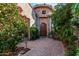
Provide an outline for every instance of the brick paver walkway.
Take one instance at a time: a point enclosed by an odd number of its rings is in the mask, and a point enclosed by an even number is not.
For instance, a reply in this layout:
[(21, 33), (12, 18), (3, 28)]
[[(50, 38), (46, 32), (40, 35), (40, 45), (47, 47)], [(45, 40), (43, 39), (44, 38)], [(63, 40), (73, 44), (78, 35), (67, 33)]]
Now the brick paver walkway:
[(27, 47), (31, 49), (31, 50), (27, 52), (22, 56), (63, 56), (64, 54), (64, 50), (62, 42), (58, 41), (48, 38), (42, 38), (38, 39), (34, 41), (28, 41), (27, 43)]

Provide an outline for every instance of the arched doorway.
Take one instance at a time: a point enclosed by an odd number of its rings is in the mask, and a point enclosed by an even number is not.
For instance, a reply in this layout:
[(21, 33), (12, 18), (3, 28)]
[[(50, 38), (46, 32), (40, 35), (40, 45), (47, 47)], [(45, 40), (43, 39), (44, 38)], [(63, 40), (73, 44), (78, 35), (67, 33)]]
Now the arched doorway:
[(47, 36), (47, 24), (45, 23), (41, 23), (40, 28), (40, 35), (43, 36)]

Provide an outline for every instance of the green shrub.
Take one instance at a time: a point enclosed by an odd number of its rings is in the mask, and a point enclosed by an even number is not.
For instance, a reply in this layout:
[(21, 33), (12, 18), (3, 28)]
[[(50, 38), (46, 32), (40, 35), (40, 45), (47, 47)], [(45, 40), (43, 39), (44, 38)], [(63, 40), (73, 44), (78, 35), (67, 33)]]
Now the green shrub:
[(7, 3), (9, 4), (6, 3), (4, 4), (0, 4), (0, 24), (2, 24), (2, 27), (0, 27), (0, 53), (12, 51), (15, 49), (16, 45), (17, 44), (22, 41), (22, 39), (27, 31), (27, 29), (24, 23), (22, 18), (20, 16), (18, 12), (18, 9), (16, 4), (11, 4)]
[(31, 40), (35, 40), (35, 39), (39, 38), (39, 32), (37, 28), (36, 27), (32, 27), (31, 26), (30, 31)]
[(77, 52), (76, 56), (79, 56), (79, 48), (77, 48)]
[(53, 38), (57, 40), (60, 40), (57, 34), (55, 34), (57, 33), (52, 30), (49, 34), (49, 38), (51, 36)]
[[(74, 34), (74, 29), (71, 19), (73, 19), (75, 14), (73, 14), (72, 9), (72, 5), (74, 4), (57, 4), (55, 7), (55, 11), (53, 13), (52, 17), (52, 21), (54, 25), (54, 30), (57, 35), (60, 39), (62, 42), (63, 40), (64, 45), (66, 45), (65, 48), (67, 48), (66, 55), (70, 55), (68, 56), (72, 55), (70, 56), (75, 55), (76, 55), (76, 47), (75, 43), (74, 43), (77, 38), (75, 37), (77, 36), (74, 36), (73, 32)], [(78, 3), (78, 5), (79, 5), (79, 4)], [(65, 42), (66, 42), (66, 43), (65, 44)]]
[(77, 49), (76, 51), (77, 47), (76, 48), (75, 43), (68, 45), (67, 47), (68, 51), (67, 49), (66, 54), (68, 56), (75, 56), (77, 53)]

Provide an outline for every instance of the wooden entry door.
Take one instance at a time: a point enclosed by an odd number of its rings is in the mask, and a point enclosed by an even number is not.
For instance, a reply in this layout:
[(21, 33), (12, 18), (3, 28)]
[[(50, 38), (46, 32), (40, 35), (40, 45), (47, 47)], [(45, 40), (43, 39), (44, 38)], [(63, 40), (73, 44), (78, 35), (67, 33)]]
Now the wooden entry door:
[(43, 36), (47, 36), (47, 24), (43, 23), (40, 25), (40, 35)]

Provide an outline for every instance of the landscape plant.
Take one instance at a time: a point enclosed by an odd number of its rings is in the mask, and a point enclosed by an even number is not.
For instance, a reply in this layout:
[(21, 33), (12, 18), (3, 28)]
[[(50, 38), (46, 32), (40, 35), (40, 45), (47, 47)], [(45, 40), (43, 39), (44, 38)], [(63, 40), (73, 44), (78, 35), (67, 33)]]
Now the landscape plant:
[(18, 12), (18, 9), (17, 4), (5, 3), (0, 3), (0, 54), (3, 53), (5, 53), (12, 52), (15, 48), (18, 43), (22, 41), (22, 38), (24, 38), (24, 36), (27, 31), (27, 27), (24, 22), (22, 18), (20, 16)]
[(30, 28), (30, 37), (31, 35), (30, 39), (32, 40), (36, 40), (35, 39), (39, 38), (39, 32), (37, 28), (33, 26), (31, 27)]
[[(59, 38), (63, 43), (66, 48), (66, 53), (65, 54), (69, 56), (73, 56), (76, 55), (77, 51), (76, 49), (77, 49), (75, 42), (77, 39), (77, 38), (74, 34), (74, 28), (72, 22), (73, 17), (74, 18), (74, 14), (77, 14), (73, 12), (74, 7), (73, 9), (72, 6), (73, 8), (75, 4), (65, 4), (61, 3), (63, 4), (57, 4), (55, 7), (55, 9), (52, 16), (52, 20), (54, 27), (54, 32), (58, 34), (57, 35)], [(74, 20), (75, 20), (76, 19), (74, 19)]]

